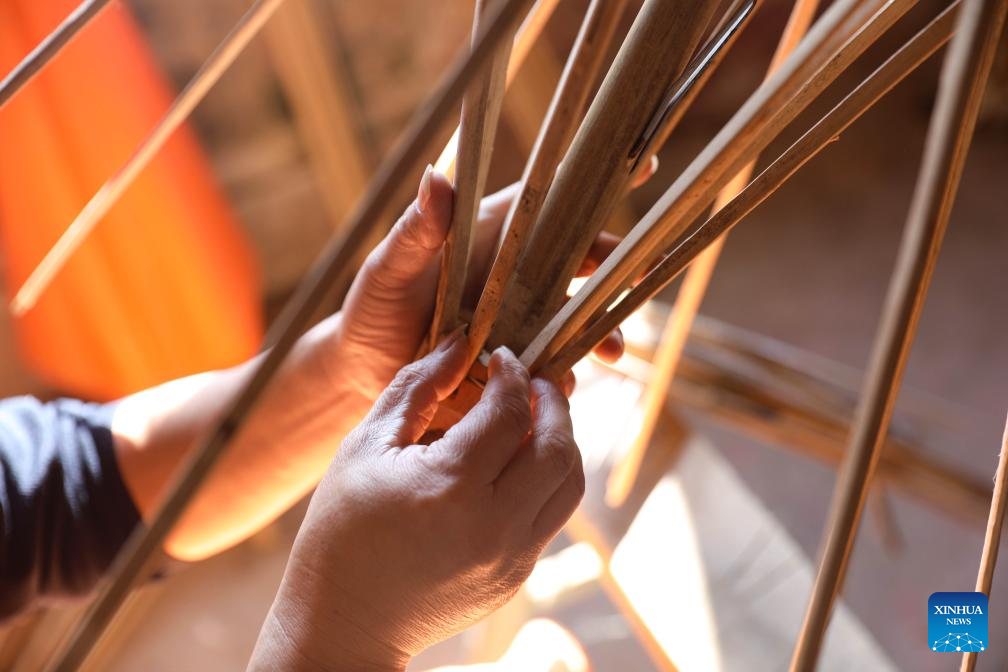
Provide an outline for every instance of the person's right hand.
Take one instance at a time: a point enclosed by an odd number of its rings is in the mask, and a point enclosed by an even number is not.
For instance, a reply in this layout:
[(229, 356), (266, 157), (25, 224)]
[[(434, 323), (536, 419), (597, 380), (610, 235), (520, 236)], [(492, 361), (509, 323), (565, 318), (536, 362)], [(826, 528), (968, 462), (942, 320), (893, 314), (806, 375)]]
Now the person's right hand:
[(585, 488), (580, 454), (574, 442), (567, 399), (553, 382), (533, 380), (511, 352), (500, 348), (491, 357), (488, 381), (480, 402), (441, 438), (427, 445), (417, 445), (440, 403), (465, 375), (465, 340), (457, 337), (400, 371), (362, 423), (349, 434), (313, 497), (297, 539), (278, 595), (260, 636), (250, 669), (400, 670), (415, 653), (477, 621), (510, 599), (527, 577), (542, 550), (577, 507)]

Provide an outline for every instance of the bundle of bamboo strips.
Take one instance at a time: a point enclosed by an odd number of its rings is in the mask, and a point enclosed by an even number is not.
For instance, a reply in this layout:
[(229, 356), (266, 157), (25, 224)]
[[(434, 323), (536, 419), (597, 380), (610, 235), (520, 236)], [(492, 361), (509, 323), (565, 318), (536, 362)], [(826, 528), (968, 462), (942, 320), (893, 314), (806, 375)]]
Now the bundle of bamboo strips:
[[(297, 291), (275, 330), (274, 345), (220, 424), (194, 454), (147, 530), (139, 531), (113, 569), (115, 573), (63, 654), (58, 669), (69, 669), (83, 657), (241, 423), (321, 301), (334, 289), (341, 296), (348, 284), (347, 268), (379, 225), (385, 203), (419, 167), (421, 158), (461, 99), (462, 121), (454, 147), (456, 203), (445, 252), (430, 342), (465, 320), (468, 309), (475, 309), (469, 331), (471, 360), (477, 361), (464, 387), (447, 405), (460, 414), (477, 396), (483, 371), (478, 361), (485, 345), (512, 347), (532, 371), (558, 377), (707, 249), (709, 263), (696, 269), (697, 285), (680, 307), (679, 323), (659, 387), (667, 386), (723, 236), (897, 83), (950, 38), (958, 0), (896, 52), (753, 180), (749, 181), (755, 158), (827, 87), (914, 5), (914, 0), (837, 0), (799, 41), (817, 3), (800, 0), (765, 81), (662, 196), (572, 299), (567, 298), (568, 285), (592, 242), (646, 158), (658, 150), (760, 0), (739, 0), (725, 10), (723, 1), (646, 0), (588, 109), (584, 112), (625, 3), (592, 0), (522, 178), (518, 198), (508, 212), (493, 265), (476, 307), (462, 306), (463, 287), (469, 274), (469, 245), (477, 207), (484, 188), (505, 84), (529, 45), (520, 38), (512, 51), (513, 28), (532, 0), (477, 1), (472, 48), (385, 163), (357, 209)], [(1008, 0), (964, 0), (960, 29), (949, 58), (908, 233), (845, 466), (819, 577), (792, 669), (812, 670), (850, 549), (920, 307), (957, 182)], [(251, 36), (266, 17), (252, 14), (217, 54), (230, 54)], [(538, 33), (555, 2), (539, 1), (522, 34)], [(0, 85), (0, 102), (28, 80), (18, 75)], [(718, 198), (713, 214), (687, 236), (688, 228)], [(46, 57), (44, 48), (21, 71), (30, 72)], [(198, 97), (184, 101), (175, 115), (184, 118)], [(204, 91), (215, 81), (212, 75), (189, 90)], [(276, 2), (259, 2), (251, 11), (269, 12)], [(452, 143), (439, 162), (448, 173)]]

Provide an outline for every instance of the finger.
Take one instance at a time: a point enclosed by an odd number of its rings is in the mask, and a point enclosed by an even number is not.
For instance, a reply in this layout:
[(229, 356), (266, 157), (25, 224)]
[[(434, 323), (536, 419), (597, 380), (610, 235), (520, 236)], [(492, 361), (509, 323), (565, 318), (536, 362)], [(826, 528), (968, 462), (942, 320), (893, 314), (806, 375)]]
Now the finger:
[(608, 363), (614, 363), (620, 359), (624, 352), (625, 345), (623, 336), (621, 330), (617, 328), (608, 335), (592, 352), (602, 361)]
[(533, 425), (530, 437), (503, 471), (495, 483), (495, 495), (499, 497), (504, 506), (525, 518), (530, 525), (536, 520), (544, 506), (564, 482), (579, 459), (578, 449), (574, 440), (568, 401), (555, 383), (538, 378), (533, 381)]
[(576, 386), (576, 377), (573, 371), (567, 371), (561, 379), (560, 384), (565, 396), (569, 398), (573, 392)]
[(632, 175), (629, 187), (631, 189), (637, 189), (648, 181), (656, 173), (659, 166), (659, 161), (656, 155), (652, 155), (648, 161), (640, 166)]
[(541, 544), (548, 543), (563, 527), (580, 504), (585, 491), (585, 478), (580, 451), (576, 451), (575, 462), (565, 480), (544, 505), (532, 525), (534, 539)]
[(428, 427), (440, 403), (458, 386), (465, 374), (467, 361), (465, 342), (460, 328), (448, 336), (428, 355), (402, 368), (376, 402), (361, 426), (371, 439), (368, 443), (384, 447), (403, 447), (416, 443)]
[(603, 231), (597, 235), (577, 272), (577, 277), (583, 277), (589, 275), (597, 269), (622, 240), (618, 235)]
[(417, 196), (380, 244), (372, 251), (362, 271), (371, 280), (377, 282), (386, 291), (399, 289), (412, 292), (414, 282), (427, 271), (441, 250), (450, 223), (453, 199), (453, 190), (448, 179), (428, 166), (421, 181)]
[(528, 434), (532, 422), (528, 371), (508, 348), (499, 348), (491, 355), (488, 373), (488, 381), (479, 402), (439, 440), (431, 445), (431, 450), (442, 451), (449, 462), (459, 469), (471, 472), (483, 483), (491, 483), (511, 459)]

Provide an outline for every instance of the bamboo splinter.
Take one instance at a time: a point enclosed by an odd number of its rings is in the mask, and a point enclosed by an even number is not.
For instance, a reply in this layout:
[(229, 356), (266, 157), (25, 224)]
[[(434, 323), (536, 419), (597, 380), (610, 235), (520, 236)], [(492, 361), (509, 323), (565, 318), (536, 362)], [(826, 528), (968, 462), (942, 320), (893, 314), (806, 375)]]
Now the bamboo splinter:
[[(613, 507), (622, 506), (631, 491), (665, 401), (667, 389), (678, 365), (690, 328), (704, 295), (723, 243), (723, 238), (711, 246), (692, 264), (682, 285), (667, 323), (661, 346), (655, 356), (654, 377), (646, 386), (639, 404), (642, 415), (637, 434), (629, 448), (614, 465), (607, 480), (606, 503)], [(818, 0), (796, 0), (790, 16), (768, 68), (768, 77), (772, 75), (805, 35), (818, 7)], [(713, 209), (714, 213), (736, 196), (749, 181), (755, 166), (754, 161), (746, 165), (719, 194)]]
[(838, 478), (815, 584), (791, 663), (791, 672), (811, 672), (815, 667), (833, 606), (842, 583), (868, 489), (879, 456), (905, 364), (955, 196), (1008, 5), (1008, 0), (964, 0), (954, 35), (944, 61), (938, 94), (926, 141), (924, 155), (893, 277), (889, 289), (843, 467)]
[(676, 247), (614, 306), (594, 322), (573, 342), (564, 348), (543, 370), (547, 374), (564, 370), (590, 352), (608, 333), (669, 284), (700, 254), (733, 227), (785, 183), (794, 173), (826, 147), (883, 96), (946, 42), (952, 33), (957, 0), (884, 63), (760, 174), (736, 197), (712, 216), (698, 229)]
[(233, 437), (240, 429), (261, 395), (323, 300), (332, 292), (343, 296), (348, 288), (353, 261), (402, 183), (419, 171), (429, 144), (453, 113), (467, 87), (491, 56), (496, 46), (508, 35), (532, 0), (505, 0), (496, 4), (493, 15), (468, 53), (460, 56), (424, 108), (417, 113), (390, 154), (382, 163), (369, 188), (340, 234), (335, 235), (279, 315), (266, 341), (275, 344), (258, 359), (249, 379), (231, 402), (213, 429), (193, 449), (190, 456), (174, 477), (149, 521), (135, 529), (109, 569), (108, 576), (68, 642), (57, 651), (49, 671), (71, 672), (79, 668), (126, 597), (148, 561), (159, 548)]

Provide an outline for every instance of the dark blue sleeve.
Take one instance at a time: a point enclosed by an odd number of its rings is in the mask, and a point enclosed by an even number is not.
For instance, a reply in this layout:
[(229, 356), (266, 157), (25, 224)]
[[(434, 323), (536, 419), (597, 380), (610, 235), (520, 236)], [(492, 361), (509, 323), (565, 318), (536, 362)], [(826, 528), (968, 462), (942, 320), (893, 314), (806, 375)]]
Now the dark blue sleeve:
[(113, 407), (66, 399), (43, 403), (29, 396), (0, 401), (0, 533), (0, 619), (9, 617), (44, 600), (87, 594), (102, 575), (140, 518), (123, 482), (114, 455), (110, 426)]

